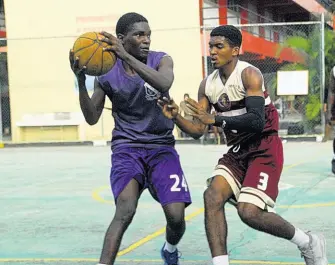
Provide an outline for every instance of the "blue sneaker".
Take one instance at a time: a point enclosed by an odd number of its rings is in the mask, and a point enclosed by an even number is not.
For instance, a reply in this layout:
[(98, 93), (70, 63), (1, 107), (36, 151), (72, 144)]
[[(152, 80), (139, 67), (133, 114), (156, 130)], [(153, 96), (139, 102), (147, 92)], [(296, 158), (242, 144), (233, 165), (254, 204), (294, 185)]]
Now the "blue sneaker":
[(165, 244), (164, 244), (161, 250), (161, 256), (164, 262), (164, 265), (179, 265), (179, 254), (177, 249), (175, 252), (171, 253), (169, 251), (165, 250), (164, 251)]

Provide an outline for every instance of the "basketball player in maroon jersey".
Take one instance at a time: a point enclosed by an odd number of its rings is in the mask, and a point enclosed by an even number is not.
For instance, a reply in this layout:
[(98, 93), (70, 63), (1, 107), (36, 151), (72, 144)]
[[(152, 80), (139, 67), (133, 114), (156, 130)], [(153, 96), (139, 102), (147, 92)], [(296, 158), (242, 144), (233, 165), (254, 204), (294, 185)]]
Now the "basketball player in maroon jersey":
[[(265, 90), (263, 77), (259, 69), (246, 62), (240, 61), (238, 57), (242, 39), (242, 35), (238, 29), (232, 26), (219, 26), (212, 31), (209, 44), (212, 63), (216, 70), (201, 82), (198, 94), (198, 102), (191, 99), (186, 100), (193, 111), (194, 120), (190, 121), (182, 118), (178, 113), (178, 106), (171, 100), (165, 98), (157, 101), (166, 117), (172, 119), (181, 130), (195, 138), (201, 137), (207, 125), (212, 125), (223, 128), (226, 144), (232, 148), (219, 160), (212, 176), (207, 181), (208, 187), (204, 193), (205, 213), (205, 226), (207, 238), (213, 259), (213, 265), (225, 265), (229, 264), (227, 252), (227, 225), (224, 207), (227, 202), (234, 204), (242, 221), (252, 228), (290, 241), (297, 245), (307, 265), (324, 265), (328, 264), (325, 247), (326, 243), (323, 236), (305, 232), (295, 227), (273, 211), (278, 192), (278, 186), (283, 166), (283, 148), (281, 140), (278, 135), (279, 125), (278, 113)], [(215, 108), (217, 115), (210, 114), (211, 107)]]

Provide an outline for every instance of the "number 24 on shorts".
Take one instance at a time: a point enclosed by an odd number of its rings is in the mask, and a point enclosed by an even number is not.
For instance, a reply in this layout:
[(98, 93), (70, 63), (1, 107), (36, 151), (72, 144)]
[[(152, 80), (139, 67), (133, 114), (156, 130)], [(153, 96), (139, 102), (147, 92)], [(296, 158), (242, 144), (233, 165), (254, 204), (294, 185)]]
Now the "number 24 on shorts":
[(184, 175), (182, 176), (181, 187), (179, 187), (180, 181), (180, 177), (176, 174), (172, 174), (171, 176), (170, 174), (170, 179), (174, 179), (175, 182), (174, 183), (170, 189), (173, 192), (177, 192), (181, 191), (181, 188), (184, 188), (187, 193), (188, 189), (188, 188)]

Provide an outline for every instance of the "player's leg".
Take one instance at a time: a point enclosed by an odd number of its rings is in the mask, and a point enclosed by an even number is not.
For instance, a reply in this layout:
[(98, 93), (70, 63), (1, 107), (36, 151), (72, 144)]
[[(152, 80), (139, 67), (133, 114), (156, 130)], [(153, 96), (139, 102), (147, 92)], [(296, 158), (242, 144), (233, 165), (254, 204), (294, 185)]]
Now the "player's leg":
[(278, 186), (283, 164), (283, 159), (282, 144), (280, 138), (275, 136), (271, 136), (261, 142), (261, 144), (258, 151), (265, 150), (262, 156), (256, 158), (250, 163), (238, 200), (238, 214), (243, 222), (256, 230), (264, 232), (280, 238), (286, 239), (297, 245), (305, 259), (307, 265), (323, 265), (328, 264), (325, 255), (325, 243), (323, 238), (313, 234), (308, 234), (297, 228), (274, 212), (273, 208), (278, 194)]
[(225, 206), (228, 201), (235, 201), (234, 199), (238, 196), (241, 185), (239, 181), (236, 177), (244, 174), (244, 166), (239, 164), (231, 149), (230, 151), (221, 158), (213, 174), (214, 177), (208, 180), (208, 187), (204, 193), (205, 217), (205, 227), (207, 239), (213, 260), (213, 265), (228, 265), (227, 238), (228, 229), (225, 212)]
[(100, 264), (114, 264), (115, 259), (120, 246), (123, 235), (126, 230), (131, 222), (135, 214), (139, 197), (140, 197), (140, 184), (133, 178), (117, 198), (115, 215), (106, 232), (103, 244), (103, 247), (100, 258)]
[(107, 230), (104, 238), (103, 247), (100, 258), (100, 264), (104, 264), (113, 265), (121, 243), (122, 238), (130, 223), (131, 223), (136, 211), (138, 200), (143, 189), (144, 181), (144, 168), (138, 158), (140, 152), (135, 151), (130, 148), (125, 148), (120, 150), (113, 152), (112, 159), (112, 166), (110, 179), (116, 204), (116, 208), (114, 217)]
[(170, 252), (171, 253), (172, 253), (177, 250), (177, 246), (184, 234), (186, 229), (185, 216), (185, 203), (183, 202), (176, 202), (174, 203), (168, 204), (163, 206), (163, 210), (165, 215), (167, 224), (166, 225), (166, 240), (164, 248)]
[(173, 147), (162, 147), (153, 150), (149, 150), (148, 163), (149, 170), (148, 174), (150, 184), (149, 189), (153, 197), (162, 205), (166, 218), (166, 241), (161, 251), (161, 255), (166, 265), (178, 264), (178, 254), (177, 245), (183, 237), (186, 227), (184, 218), (185, 212), (185, 207), (191, 204), (191, 198), (187, 182), (183, 173), (178, 155), (176, 151)]
[(204, 193), (205, 219), (205, 227), (206, 235), (209, 246), (213, 260), (214, 265), (228, 265), (227, 238), (228, 228), (225, 213), (225, 204), (233, 194), (233, 191), (230, 185), (225, 178), (228, 176), (217, 175), (212, 179), (211, 183)]

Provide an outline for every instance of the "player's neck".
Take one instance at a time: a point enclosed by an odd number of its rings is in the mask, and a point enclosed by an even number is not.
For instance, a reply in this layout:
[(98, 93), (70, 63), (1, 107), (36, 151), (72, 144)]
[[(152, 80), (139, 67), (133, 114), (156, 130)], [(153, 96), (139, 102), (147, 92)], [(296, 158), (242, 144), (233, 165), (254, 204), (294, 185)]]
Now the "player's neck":
[(235, 59), (234, 59), (230, 62), (221, 68), (219, 70), (220, 74), (224, 79), (228, 79), (231, 74), (234, 70), (237, 64), (238, 60), (237, 58)]

